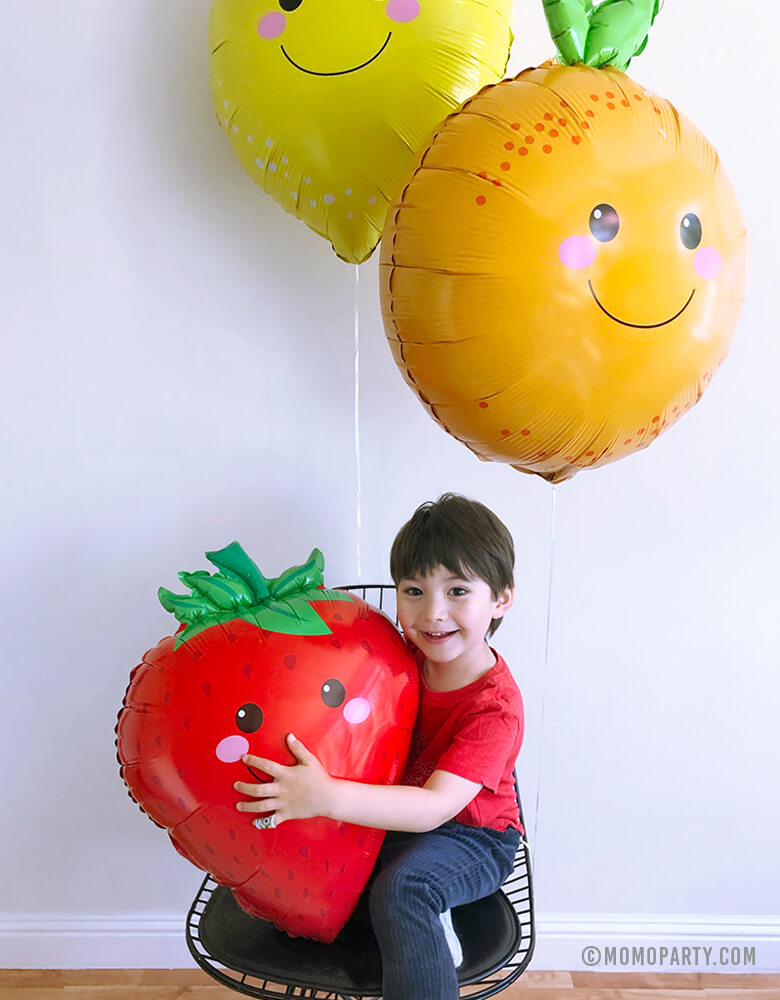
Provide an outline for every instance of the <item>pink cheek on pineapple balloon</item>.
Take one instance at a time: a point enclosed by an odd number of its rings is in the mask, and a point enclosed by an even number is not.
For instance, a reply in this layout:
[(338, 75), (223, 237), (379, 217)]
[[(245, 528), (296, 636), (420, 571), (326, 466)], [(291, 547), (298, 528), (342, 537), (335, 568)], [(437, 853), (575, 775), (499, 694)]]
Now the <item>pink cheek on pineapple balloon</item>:
[(716, 248), (709, 246), (705, 246), (698, 249), (695, 254), (693, 260), (694, 269), (699, 276), (705, 279), (711, 279), (717, 277), (722, 268), (722, 256)]
[(235, 762), (241, 759), (241, 757), (249, 751), (249, 742), (244, 736), (230, 736), (220, 741), (216, 748), (216, 755), (221, 762)]
[(263, 16), (258, 23), (257, 30), (261, 38), (268, 39), (273, 39), (282, 34), (286, 26), (286, 17), (280, 12), (272, 12)]
[(591, 239), (581, 236), (570, 236), (562, 241), (558, 249), (558, 257), (566, 267), (576, 270), (586, 269), (592, 265), (597, 255), (597, 248)]
[(420, 5), (418, 0), (389, 0), (386, 7), (386, 14), (392, 20), (399, 23), (405, 23), (413, 20), (420, 14)]

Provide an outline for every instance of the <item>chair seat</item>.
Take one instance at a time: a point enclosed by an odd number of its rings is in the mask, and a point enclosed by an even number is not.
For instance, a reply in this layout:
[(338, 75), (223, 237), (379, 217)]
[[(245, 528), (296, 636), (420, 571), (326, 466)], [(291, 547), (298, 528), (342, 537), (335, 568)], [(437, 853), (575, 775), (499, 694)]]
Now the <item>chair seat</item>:
[[(239, 907), (228, 888), (218, 885), (209, 897), (198, 923), (199, 942), (213, 960), (241, 974), (303, 988), (316, 989), (359, 997), (381, 997), (381, 959), (376, 941), (369, 927), (347, 925), (334, 943), (328, 945), (302, 938), (291, 938), (268, 922), (248, 914)], [(500, 890), (493, 895), (452, 910), (453, 925), (462, 944), (464, 960), (458, 971), (459, 983), (466, 984), (482, 980), (504, 966), (519, 949), (521, 936), (517, 915), (506, 895)]]

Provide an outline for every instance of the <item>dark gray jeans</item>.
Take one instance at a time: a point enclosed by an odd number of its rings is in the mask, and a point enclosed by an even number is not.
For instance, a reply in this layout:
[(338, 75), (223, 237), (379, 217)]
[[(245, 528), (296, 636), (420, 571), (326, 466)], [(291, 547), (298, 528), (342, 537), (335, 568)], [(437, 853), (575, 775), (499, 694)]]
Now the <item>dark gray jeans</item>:
[(456, 971), (439, 917), (444, 910), (482, 898), (495, 892), (511, 873), (521, 833), (511, 828), (501, 832), (481, 827), (471, 827), (452, 820), (427, 833), (388, 832), (367, 890), (371, 922), (382, 956), (383, 1000), (457, 1000), (459, 993)]

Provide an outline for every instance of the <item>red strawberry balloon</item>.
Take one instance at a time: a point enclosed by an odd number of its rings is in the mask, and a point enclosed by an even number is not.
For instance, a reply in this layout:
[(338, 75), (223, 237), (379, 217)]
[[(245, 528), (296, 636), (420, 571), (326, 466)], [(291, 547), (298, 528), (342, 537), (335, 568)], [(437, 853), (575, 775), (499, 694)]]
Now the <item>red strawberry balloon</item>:
[(296, 762), (284, 739), (293, 730), (332, 776), (375, 784), (393, 784), (403, 774), (418, 703), (417, 667), (398, 632), (387, 617), (351, 594), (322, 588), (323, 555), (316, 548), (305, 565), (294, 567), (274, 579), (267, 579), (236, 542), (206, 556), (219, 572), (179, 573), (192, 594), (180, 597), (160, 587), (160, 602), (183, 623), (175, 635), (163, 639), (132, 672), (116, 729), (120, 770), (132, 796), (155, 823), (167, 829), (175, 848), (191, 862), (228, 887), (244, 910), (271, 921), (292, 935), (331, 942), (349, 918), (373, 868), (385, 832), (321, 818), (287, 821), (275, 829), (257, 830), (251, 815), (236, 811), (235, 780), (268, 780), (240, 760), (245, 752), (291, 764)]

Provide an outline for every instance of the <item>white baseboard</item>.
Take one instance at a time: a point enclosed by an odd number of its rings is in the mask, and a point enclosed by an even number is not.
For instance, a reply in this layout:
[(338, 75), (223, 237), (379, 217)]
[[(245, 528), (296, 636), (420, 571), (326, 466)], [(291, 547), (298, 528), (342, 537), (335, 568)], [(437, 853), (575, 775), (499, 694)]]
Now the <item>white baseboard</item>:
[[(780, 973), (780, 916), (732, 916), (604, 914), (545, 914), (537, 917), (535, 952), (531, 969), (613, 972), (684, 973), (700, 972), (741, 974)], [(0, 968), (36, 969), (189, 968), (195, 966), (184, 939), (185, 914), (126, 918), (113, 916), (22, 918), (0, 918)]]

